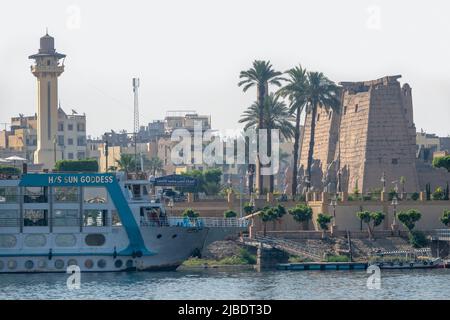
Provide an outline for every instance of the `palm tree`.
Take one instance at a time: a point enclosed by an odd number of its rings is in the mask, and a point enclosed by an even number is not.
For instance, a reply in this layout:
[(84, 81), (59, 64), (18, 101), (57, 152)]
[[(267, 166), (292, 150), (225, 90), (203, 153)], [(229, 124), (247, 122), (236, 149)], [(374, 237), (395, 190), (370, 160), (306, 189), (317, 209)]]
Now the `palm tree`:
[(310, 137), (307, 164), (307, 168), (306, 177), (308, 178), (306, 187), (308, 191), (311, 184), (311, 169), (313, 158), (313, 152), (315, 141), (315, 131), (318, 109), (321, 108), (325, 108), (328, 112), (330, 109), (334, 112), (339, 112), (340, 106), (339, 88), (335, 83), (330, 80), (321, 72), (308, 72), (307, 75), (308, 81), (308, 85), (305, 96), (306, 100), (306, 113), (311, 115)]
[(128, 172), (134, 169), (135, 165), (135, 160), (133, 155), (129, 154), (123, 154), (123, 152), (120, 156), (120, 159), (117, 159), (115, 160), (120, 169), (121, 169), (126, 172)]
[[(260, 127), (261, 123), (258, 118), (260, 114), (261, 108), (259, 108), (258, 102), (253, 103), (243, 114), (238, 122), (242, 123), (246, 123), (244, 130), (250, 128), (261, 129), (259, 128), (272, 129), (278, 129), (284, 138), (289, 139), (293, 137), (294, 132), (294, 128), (291, 122), (293, 120), (289, 111), (284, 102), (280, 100), (276, 95), (271, 94), (265, 98), (262, 116), (262, 127)], [(267, 150), (268, 156), (272, 156), (272, 145), (270, 135), (267, 140)], [(270, 176), (269, 192), (274, 192), (274, 176), (272, 173)]]
[(296, 118), (294, 136), (294, 147), (292, 181), (292, 195), (296, 195), (298, 180), (297, 182), (298, 170), (299, 144), (300, 142), (300, 118), (306, 103), (306, 92), (308, 88), (308, 84), (307, 71), (299, 65), (287, 71), (286, 74), (288, 75), (287, 84), (276, 93), (284, 98), (288, 98), (290, 111)]
[(157, 172), (161, 172), (163, 169), (163, 164), (162, 160), (158, 157), (152, 157), (151, 159), (147, 160), (145, 164), (149, 169), (149, 170), (153, 176), (156, 176)]
[[(263, 116), (264, 100), (268, 94), (269, 84), (281, 87), (281, 80), (285, 80), (281, 77), (282, 73), (273, 69), (270, 61), (256, 60), (253, 63), (252, 68), (240, 72), (239, 78), (242, 79), (237, 85), (243, 89), (244, 93), (249, 89), (255, 86), (257, 89), (257, 106), (259, 111), (257, 117), (259, 124), (259, 128), (263, 128)], [(263, 182), (261, 178), (261, 164), (258, 156), (257, 160), (259, 164), (257, 172), (258, 178), (258, 192), (262, 191)]]

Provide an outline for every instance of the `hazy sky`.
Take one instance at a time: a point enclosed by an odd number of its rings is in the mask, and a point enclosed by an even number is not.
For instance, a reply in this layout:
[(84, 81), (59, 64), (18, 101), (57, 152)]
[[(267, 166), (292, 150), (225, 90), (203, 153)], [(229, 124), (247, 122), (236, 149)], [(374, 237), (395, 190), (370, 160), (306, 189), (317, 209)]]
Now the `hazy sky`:
[(321, 71), (334, 81), (354, 81), (375, 79), (387, 75), (403, 74), (402, 82), (408, 82), (413, 89), (414, 117), (417, 128), (443, 135), (450, 135), (450, 18), (450, 2), (437, 0), (417, 1), (344, 0), (340, 1), (237, 0), (91, 1), (15, 1), (3, 2), (0, 14), (0, 122), (9, 122), (9, 118), (19, 113), (32, 114), (36, 111), (36, 82), (29, 69), (31, 62), (27, 57), (38, 50), (40, 38), (48, 26), (50, 35), (55, 37), (57, 51), (67, 54), (66, 68), (59, 81), (59, 97), (65, 110), (75, 109), (80, 113), (86, 112), (88, 134), (96, 136), (110, 129), (131, 129), (133, 125), (133, 100), (131, 77), (137, 76), (141, 78), (140, 99), (140, 122), (145, 123), (155, 119), (162, 119), (168, 110), (181, 109), (194, 109), (203, 114), (211, 114), (213, 127), (219, 129), (235, 128), (242, 111), (254, 100), (256, 93), (252, 90), (245, 94), (237, 86), (239, 71), (249, 67), (254, 59), (270, 59), (276, 69), (283, 71), (299, 63), (308, 69)]

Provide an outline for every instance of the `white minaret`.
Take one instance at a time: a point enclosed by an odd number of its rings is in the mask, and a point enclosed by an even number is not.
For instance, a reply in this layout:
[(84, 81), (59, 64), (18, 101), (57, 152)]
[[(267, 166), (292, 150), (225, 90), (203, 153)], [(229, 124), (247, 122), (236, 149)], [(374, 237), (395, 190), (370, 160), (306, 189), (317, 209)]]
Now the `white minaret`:
[(40, 38), (40, 48), (38, 53), (28, 57), (35, 60), (35, 64), (31, 66), (31, 71), (37, 79), (37, 102), (38, 106), (37, 119), (37, 149), (34, 156), (34, 163), (43, 164), (43, 169), (53, 169), (55, 161), (60, 159), (60, 152), (56, 152), (58, 112), (58, 78), (64, 70), (64, 65), (60, 63), (60, 59), (66, 58), (64, 54), (57, 53), (54, 46), (54, 38), (47, 34)]

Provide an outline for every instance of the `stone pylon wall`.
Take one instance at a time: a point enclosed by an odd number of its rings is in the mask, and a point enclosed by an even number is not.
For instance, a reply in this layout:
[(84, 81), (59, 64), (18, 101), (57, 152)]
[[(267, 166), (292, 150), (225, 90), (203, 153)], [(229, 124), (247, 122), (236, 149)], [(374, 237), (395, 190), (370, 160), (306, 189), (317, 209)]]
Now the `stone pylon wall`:
[[(311, 184), (314, 189), (322, 191), (322, 181), (324, 172), (326, 172), (328, 164), (330, 164), (334, 159), (338, 140), (339, 120), (339, 114), (325, 108), (319, 108), (316, 119), (316, 124), (314, 142), (314, 146)], [(299, 171), (300, 175), (304, 175), (304, 171), (307, 167), (308, 153), (311, 134), (311, 113), (306, 113), (304, 130), (302, 135), (301, 150), (299, 158), (300, 162)], [(300, 178), (298, 182), (302, 182)]]
[[(413, 121), (413, 115), (411, 89), (406, 83), (402, 88), (398, 80), (401, 76), (389, 76), (377, 80), (361, 82), (341, 82), (343, 90), (341, 112), (329, 115), (324, 108), (319, 110), (316, 125), (312, 186), (317, 190), (323, 189), (322, 178), (338, 173), (327, 173), (327, 169), (332, 170), (330, 164), (334, 161), (340, 169), (340, 179), (342, 191), (347, 191), (352, 194), (356, 187), (361, 192), (367, 192), (373, 189), (382, 188), (381, 177), (385, 173), (387, 191), (395, 186), (394, 181), (398, 181), (402, 175), (406, 178), (406, 192), (413, 192), (419, 189), (415, 155), (415, 127)], [(307, 113), (300, 157), (300, 168), (306, 169), (310, 137), (311, 117)]]

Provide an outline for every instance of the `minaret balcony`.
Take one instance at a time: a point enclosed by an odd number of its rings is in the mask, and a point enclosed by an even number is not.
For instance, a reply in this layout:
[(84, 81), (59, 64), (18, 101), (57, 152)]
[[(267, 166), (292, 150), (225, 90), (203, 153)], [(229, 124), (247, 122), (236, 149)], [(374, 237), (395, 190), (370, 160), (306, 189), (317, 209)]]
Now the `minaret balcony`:
[(43, 73), (57, 73), (58, 75), (64, 72), (64, 66), (60, 65), (61, 66), (56, 66), (38, 65), (32, 65), (31, 68), (31, 72), (35, 75)]

